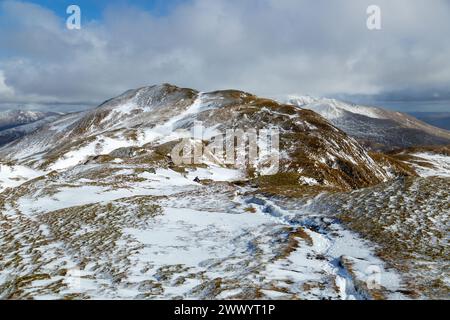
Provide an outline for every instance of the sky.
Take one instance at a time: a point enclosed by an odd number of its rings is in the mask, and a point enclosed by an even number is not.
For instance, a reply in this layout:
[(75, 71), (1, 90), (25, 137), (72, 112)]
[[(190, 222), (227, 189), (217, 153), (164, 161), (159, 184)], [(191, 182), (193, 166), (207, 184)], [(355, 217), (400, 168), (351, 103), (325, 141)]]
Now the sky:
[[(48, 105), (56, 109), (69, 106), (92, 106), (132, 88), (161, 83), (170, 83), (203, 91), (234, 88), (269, 97), (295, 94), (334, 97), (348, 101), (385, 106), (402, 111), (450, 111), (450, 0), (345, 0), (136, 0), (32, 0), (26, 1), (0, 0), (0, 105), (29, 104), (39, 106)], [(75, 4), (81, 8), (81, 30), (66, 29), (67, 6)], [(368, 30), (366, 23), (368, 17), (367, 6), (377, 4), (381, 10), (381, 30)]]

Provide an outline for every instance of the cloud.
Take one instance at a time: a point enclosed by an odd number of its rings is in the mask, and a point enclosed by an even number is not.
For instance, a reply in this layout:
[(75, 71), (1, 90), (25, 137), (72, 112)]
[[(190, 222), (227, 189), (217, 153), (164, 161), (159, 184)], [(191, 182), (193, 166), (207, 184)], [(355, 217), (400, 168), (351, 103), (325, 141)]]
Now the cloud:
[(9, 97), (10, 97), (14, 96), (14, 92), (13, 88), (9, 87), (5, 82), (5, 77), (3, 71), (0, 70), (0, 96)]
[(450, 4), (445, 0), (426, 1), (422, 0), (377, 0), (382, 12), (382, 31), (369, 31), (366, 27), (366, 9), (373, 1), (359, 0), (338, 1), (286, 0), (191, 0), (179, 4), (163, 16), (157, 16), (130, 5), (111, 5), (106, 8), (100, 21), (83, 21), (81, 31), (65, 30), (65, 21), (49, 10), (37, 5), (24, 2), (8, 1), (0, 3), (0, 67), (4, 76), (0, 82), (0, 100), (53, 101), (64, 102), (105, 100), (130, 88), (164, 82), (168, 82), (205, 91), (224, 88), (237, 88), (265, 95), (296, 93), (307, 93), (315, 95), (381, 95), (394, 92), (429, 95), (439, 91), (445, 96), (450, 90), (450, 38), (443, 33), (450, 28)]

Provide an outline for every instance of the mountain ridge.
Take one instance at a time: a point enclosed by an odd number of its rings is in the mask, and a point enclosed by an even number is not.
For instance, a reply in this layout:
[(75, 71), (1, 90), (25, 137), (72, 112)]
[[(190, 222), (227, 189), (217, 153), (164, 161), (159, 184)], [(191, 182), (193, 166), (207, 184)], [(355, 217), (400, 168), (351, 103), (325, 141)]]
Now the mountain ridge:
[(406, 148), (419, 145), (445, 145), (450, 143), (450, 131), (436, 127), (419, 120), (408, 114), (377, 107), (364, 106), (343, 102), (335, 99), (303, 97), (290, 96), (280, 101), (285, 101), (296, 105), (300, 107), (312, 110), (320, 114), (326, 118), (332, 123), (353, 137), (357, 139), (366, 146), (372, 149), (380, 151), (387, 151)]
[(0, 147), (36, 130), (47, 123), (57, 119), (60, 115), (59, 113), (51, 112), (45, 112), (25, 110), (8, 110), (0, 112)]
[[(352, 299), (432, 299), (448, 297), (448, 273), (445, 269), (447, 252), (444, 224), (448, 216), (450, 161), (448, 147), (415, 148), (387, 154), (371, 151), (314, 111), (234, 90), (204, 92), (167, 85), (160, 85), (130, 90), (90, 111), (64, 115), (0, 150), (0, 299)], [(279, 149), (266, 153), (254, 163), (225, 163), (210, 151), (213, 138), (227, 130), (259, 130), (269, 127), (279, 130)], [(172, 152), (176, 146), (200, 148), (202, 163), (175, 163)], [(267, 175), (264, 169), (271, 156), (279, 160), (278, 171)], [(200, 121), (203, 127), (203, 136), (191, 135)], [(258, 140), (258, 149), (267, 150)]]
[(285, 175), (283, 179), (302, 179), (318, 185), (336, 187), (353, 188), (379, 182), (392, 176), (393, 168), (387, 170), (377, 164), (357, 142), (316, 114), (290, 105), (279, 104), (273, 100), (258, 97), (249, 93), (235, 90), (227, 90), (204, 93), (189, 89), (164, 84), (127, 91), (118, 97), (109, 100), (92, 110), (59, 118), (56, 122), (48, 124), (36, 132), (21, 139), (0, 150), (0, 154), (7, 158), (42, 169), (64, 169), (82, 162), (93, 156), (106, 155), (119, 148), (130, 147), (145, 150), (145, 145), (163, 143), (182, 139), (184, 135), (176, 132), (182, 129), (191, 130), (195, 121), (201, 121), (208, 131), (213, 132), (232, 128), (261, 130), (269, 126), (276, 126), (283, 136), (281, 140), (281, 151), (285, 156), (280, 163), (280, 176)]

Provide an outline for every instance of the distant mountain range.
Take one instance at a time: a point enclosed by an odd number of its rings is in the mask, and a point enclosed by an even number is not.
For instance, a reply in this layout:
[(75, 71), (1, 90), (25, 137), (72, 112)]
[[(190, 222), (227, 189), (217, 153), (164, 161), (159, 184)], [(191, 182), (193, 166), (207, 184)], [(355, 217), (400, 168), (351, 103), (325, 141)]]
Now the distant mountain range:
[(62, 114), (51, 112), (46, 112), (21, 110), (0, 111), (0, 146), (4, 145), (21, 137), (38, 129), (45, 124), (58, 118)]
[[(434, 145), (443, 145), (450, 144), (450, 131), (434, 126), (419, 120), (412, 116), (404, 113), (387, 110), (382, 108), (358, 105), (344, 102), (333, 99), (290, 96), (282, 101), (293, 104), (305, 109), (309, 109), (318, 113), (342, 130), (359, 141), (366, 146), (373, 150), (382, 150), (382, 151), (405, 148), (421, 145), (425, 146)], [(440, 120), (445, 122), (445, 118), (440, 118)]]
[(448, 130), (450, 130), (450, 112), (410, 112), (411, 115), (422, 121), (434, 126)]

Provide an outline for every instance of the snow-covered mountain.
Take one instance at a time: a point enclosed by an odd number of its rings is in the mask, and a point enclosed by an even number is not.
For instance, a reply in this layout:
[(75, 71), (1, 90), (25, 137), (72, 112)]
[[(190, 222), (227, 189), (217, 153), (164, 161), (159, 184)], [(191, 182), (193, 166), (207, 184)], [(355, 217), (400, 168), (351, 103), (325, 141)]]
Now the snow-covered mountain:
[(281, 101), (293, 104), (303, 108), (312, 110), (318, 113), (327, 119), (333, 124), (368, 147), (375, 150), (391, 150), (399, 148), (406, 148), (421, 145), (425, 146), (430, 145), (441, 145), (450, 144), (450, 131), (432, 126), (404, 113), (386, 110), (381, 108), (357, 105), (340, 101), (334, 99), (305, 97), (301, 96), (289, 96)]
[[(272, 100), (263, 99), (247, 93), (238, 91), (223, 91), (204, 93), (168, 85), (161, 85), (131, 90), (118, 97), (108, 101), (91, 111), (63, 116), (54, 122), (0, 150), (0, 156), (40, 169), (51, 170), (63, 170), (85, 162), (94, 157), (108, 154), (120, 148), (127, 148), (136, 154), (149, 154), (155, 147), (173, 143), (186, 136), (180, 129), (191, 130), (195, 121), (202, 121), (206, 132), (212, 133), (230, 128), (251, 129), (263, 129), (267, 127), (277, 127), (282, 134), (282, 156), (280, 162), (280, 174), (284, 174), (283, 179), (305, 180), (305, 185), (313, 184), (322, 187), (349, 189), (370, 185), (391, 178), (393, 169), (387, 169), (376, 163), (357, 142), (316, 114), (290, 105), (281, 105)], [(168, 166), (168, 160), (163, 158), (160, 165)]]
[(47, 112), (34, 111), (22, 110), (9, 110), (7, 111), (0, 111), (0, 130), (3, 130), (22, 125), (32, 123), (45, 118), (49, 116), (53, 116), (57, 113)]
[[(445, 297), (449, 274), (441, 269), (448, 247), (443, 242), (443, 225), (448, 217), (448, 178), (441, 174), (450, 159), (444, 152), (433, 150), (408, 150), (405, 154), (427, 153), (428, 165), (404, 154), (384, 154), (370, 151), (317, 113), (294, 105), (282, 104), (241, 91), (230, 90), (205, 93), (165, 84), (128, 91), (90, 111), (64, 115), (0, 149), (0, 298), (68, 299), (118, 298), (135, 299), (188, 298), (211, 299), (400, 299)], [(202, 155), (203, 163), (175, 163), (171, 151), (179, 144), (208, 150), (217, 134), (228, 129), (264, 129), (269, 127), (279, 129), (279, 171), (266, 175), (268, 159), (275, 154), (264, 155), (263, 161), (241, 165), (223, 162), (206, 150)], [(416, 222), (422, 230), (412, 239), (399, 230), (405, 226), (411, 231)], [(419, 201), (419, 189), (433, 190), (434, 185), (442, 191)], [(191, 136), (189, 132), (200, 120), (205, 131), (201, 137)], [(416, 287), (410, 280), (418, 274), (422, 277)], [(435, 165), (435, 173), (421, 171)], [(258, 139), (258, 150), (264, 150), (264, 146)], [(384, 209), (391, 211), (389, 217), (383, 215)], [(402, 263), (409, 263), (409, 269), (402, 268)], [(402, 192), (406, 195), (395, 201)]]
[(23, 136), (36, 130), (45, 124), (55, 120), (60, 116), (60, 114), (51, 112), (45, 112), (22, 110), (12, 110), (8, 111), (4, 111), (0, 112), (0, 147)]

